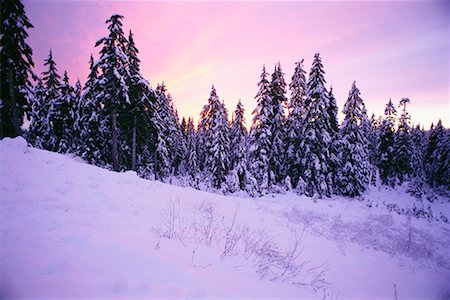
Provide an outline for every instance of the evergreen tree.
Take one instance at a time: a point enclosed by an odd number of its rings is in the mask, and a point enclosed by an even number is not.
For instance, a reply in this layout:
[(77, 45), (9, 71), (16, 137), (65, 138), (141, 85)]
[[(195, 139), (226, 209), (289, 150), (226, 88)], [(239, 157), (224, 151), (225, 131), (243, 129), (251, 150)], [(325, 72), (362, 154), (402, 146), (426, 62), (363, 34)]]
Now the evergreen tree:
[(156, 87), (156, 100), (153, 121), (155, 125), (157, 134), (157, 145), (155, 155), (156, 158), (155, 163), (155, 172), (158, 179), (165, 179), (174, 173), (174, 163), (177, 151), (177, 141), (182, 133), (179, 130), (178, 121), (171, 98), (167, 91), (164, 83)]
[(230, 133), (231, 140), (230, 153), (230, 169), (235, 171), (238, 178), (238, 182), (240, 190), (245, 190), (246, 186), (247, 170), (247, 129), (245, 125), (244, 110), (241, 100), (239, 100), (235, 109), (234, 114), (233, 120)]
[[(332, 86), (328, 94), (329, 103), (327, 111), (329, 117), (328, 122), (326, 122), (331, 139), (329, 151), (330, 161), (330, 167), (332, 186), (334, 187), (336, 184), (336, 177), (340, 170), (339, 169), (340, 162), (339, 161), (339, 155), (338, 150), (340, 146), (338, 116), (337, 118), (338, 109), (335, 97), (334, 96)], [(367, 124), (365, 122), (367, 118), (363, 120), (363, 125), (366, 129)]]
[[(111, 162), (114, 170), (118, 171), (124, 168), (124, 162), (119, 160), (126, 156), (121, 148), (123, 141), (126, 137), (126, 133), (122, 133), (118, 119), (119, 112), (126, 111), (127, 105), (130, 105), (128, 83), (131, 77), (129, 73), (128, 66), (129, 60), (127, 54), (127, 42), (122, 29), (122, 22), (123, 16), (115, 14), (110, 17), (106, 22), (108, 25), (109, 35), (97, 41), (96, 46), (102, 46), (100, 53), (100, 57), (96, 64), (101, 70), (97, 83), (100, 92), (99, 95), (102, 99), (104, 107), (103, 108), (105, 118), (100, 121), (100, 129), (106, 139), (110, 141), (110, 149), (111, 157), (107, 163)], [(106, 153), (110, 152), (105, 149)]]
[(124, 153), (127, 167), (133, 170), (143, 170), (150, 161), (151, 153), (151, 148), (148, 144), (154, 139), (155, 129), (152, 121), (153, 107), (156, 97), (147, 80), (144, 79), (140, 72), (140, 61), (138, 57), (139, 52), (135, 44), (132, 32), (130, 30), (127, 46), (126, 53), (129, 59), (128, 70), (130, 76), (128, 84), (129, 88), (129, 103), (126, 103), (125, 111), (121, 113), (120, 124), (122, 132), (126, 133), (124, 140), (121, 142), (125, 145), (122, 148), (128, 149)]
[(441, 119), (439, 121), (435, 128), (431, 130), (427, 147), (424, 158), (426, 175), (429, 184), (433, 187), (442, 186), (450, 190), (450, 176), (449, 172), (450, 166), (450, 133), (442, 125)]
[(342, 195), (353, 197), (361, 195), (366, 190), (369, 183), (369, 173), (370, 169), (369, 156), (369, 143), (364, 123), (368, 122), (365, 106), (359, 90), (354, 82), (350, 91), (348, 99), (344, 106), (343, 111), (345, 117), (340, 132), (340, 172), (337, 178), (337, 184)]
[(400, 102), (400, 106), (403, 106), (403, 111), (399, 119), (399, 125), (395, 136), (394, 149), (394, 163), (397, 177), (401, 183), (409, 178), (412, 173), (411, 157), (413, 150), (413, 146), (411, 138), (410, 117), (406, 109), (406, 104), (410, 102), (410, 98), (403, 98)]
[(306, 109), (305, 118), (305, 124), (302, 134), (305, 138), (303, 145), (304, 153), (302, 160), (303, 170), (302, 174), (303, 180), (306, 184), (306, 195), (311, 196), (316, 194), (329, 196), (332, 192), (333, 176), (331, 168), (330, 146), (332, 141), (330, 131), (331, 131), (330, 118), (328, 112), (329, 101), (327, 92), (325, 86), (325, 81), (323, 67), (319, 53), (315, 54), (311, 70), (309, 76), (307, 94), (305, 102)]
[(395, 175), (394, 154), (394, 139), (396, 116), (396, 110), (394, 105), (390, 99), (386, 106), (384, 113), (385, 117), (381, 124), (380, 133), (380, 139), (377, 152), (378, 154), (377, 161), (381, 179), (383, 184), (393, 186), (394, 182)]
[(225, 179), (230, 167), (229, 154), (230, 141), (229, 134), (229, 127), (227, 115), (227, 111), (223, 103), (221, 103), (213, 85), (208, 102), (209, 110), (205, 117), (205, 135), (204, 137), (206, 142), (204, 146), (206, 150), (206, 154), (205, 171), (215, 189), (222, 189)]
[(265, 66), (263, 69), (260, 81), (258, 84), (259, 90), (256, 96), (257, 105), (253, 113), (253, 118), (250, 133), (250, 139), (251, 143), (250, 152), (250, 170), (253, 176), (253, 179), (248, 188), (250, 194), (261, 194), (267, 191), (269, 184), (269, 170), (268, 168), (270, 151), (272, 147), (272, 137), (270, 117), (273, 113), (271, 110), (272, 106), (271, 105), (272, 101), (270, 93), (269, 83), (267, 79), (268, 74), (266, 73)]
[(34, 95), (32, 103), (32, 118), (29, 129), (27, 135), (27, 141), (32, 145), (37, 148), (44, 148), (43, 141), (41, 135), (42, 129), (44, 128), (49, 106), (45, 101), (45, 87), (41, 78), (37, 78), (37, 83), (34, 89)]
[(196, 177), (199, 171), (198, 167), (197, 148), (197, 138), (194, 126), (193, 119), (188, 117), (186, 136), (187, 134), (187, 173), (191, 178), (195, 187), (198, 183), (196, 181)]
[(413, 128), (411, 132), (411, 137), (413, 145), (413, 150), (411, 159), (412, 173), (412, 178), (409, 184), (408, 192), (412, 195), (418, 198), (422, 198), (423, 194), (423, 188), (425, 181), (424, 159), (425, 147), (425, 133), (421, 130), (418, 124), (417, 127)]
[(52, 51), (50, 50), (49, 56), (44, 61), (44, 65), (49, 69), (43, 72), (43, 80), (45, 89), (44, 104), (41, 110), (44, 117), (38, 129), (39, 140), (38, 144), (42, 145), (42, 148), (51, 151), (58, 151), (61, 136), (60, 129), (61, 129), (60, 122), (62, 118), (59, 115), (59, 106), (61, 98), (61, 78), (57, 70), (55, 61), (53, 59)]
[(106, 117), (102, 108), (104, 105), (100, 93), (98, 79), (98, 67), (94, 63), (93, 57), (91, 54), (89, 63), (90, 72), (82, 92), (77, 108), (77, 114), (74, 126), (75, 130), (80, 132), (78, 141), (75, 150), (76, 153), (88, 162), (101, 166), (106, 166), (110, 159), (109, 146), (109, 140), (105, 140), (105, 133), (100, 131), (101, 123)]
[(304, 192), (301, 187), (297, 188), (297, 184), (301, 178), (302, 166), (302, 157), (303, 155), (302, 144), (304, 140), (303, 133), (303, 129), (305, 125), (305, 119), (306, 111), (305, 102), (307, 91), (306, 76), (306, 72), (303, 67), (303, 58), (301, 61), (296, 63), (296, 66), (292, 80), (289, 86), (291, 93), (291, 97), (289, 102), (288, 111), (289, 112), (286, 123), (287, 131), (286, 137), (287, 141), (287, 157), (288, 175), (291, 179), (292, 185), (298, 192), (302, 193)]
[(49, 119), (53, 125), (53, 133), (56, 142), (55, 149), (57, 152), (64, 153), (68, 151), (71, 146), (72, 142), (73, 129), (75, 113), (74, 106), (75, 108), (74, 89), (70, 84), (67, 72), (65, 72), (64, 75), (60, 91), (61, 91), (60, 96), (54, 100), (51, 109)]
[(33, 96), (33, 87), (29, 79), (33, 76), (32, 68), (34, 65), (32, 58), (32, 50), (26, 41), (28, 34), (27, 30), (33, 27), (25, 13), (23, 4), (18, 0), (1, 1), (0, 10), (0, 84), (0, 139), (4, 137), (14, 137), (22, 134), (21, 127), (25, 116), (29, 119), (32, 113), (31, 103)]
[(270, 85), (269, 84), (271, 103), (271, 114), (269, 118), (271, 135), (272, 140), (271, 142), (272, 146), (269, 152), (269, 165), (268, 165), (270, 177), (269, 178), (269, 185), (274, 185), (281, 184), (286, 176), (285, 167), (285, 163), (286, 157), (284, 148), (285, 144), (284, 112), (283, 108), (286, 104), (287, 100), (286, 95), (286, 85), (280, 63), (278, 63), (275, 68)]

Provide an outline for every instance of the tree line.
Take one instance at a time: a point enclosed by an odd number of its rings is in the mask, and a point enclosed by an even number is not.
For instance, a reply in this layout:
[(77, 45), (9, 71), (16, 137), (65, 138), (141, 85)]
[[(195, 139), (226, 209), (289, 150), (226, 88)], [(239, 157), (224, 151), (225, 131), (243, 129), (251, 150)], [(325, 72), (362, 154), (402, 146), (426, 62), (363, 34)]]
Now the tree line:
[[(228, 110), (213, 86), (196, 126), (191, 118), (180, 120), (170, 94), (162, 82), (154, 90), (140, 72), (139, 54), (131, 31), (126, 36), (122, 28), (123, 15), (113, 15), (106, 22), (109, 34), (95, 42), (100, 56), (96, 61), (91, 54), (89, 62), (90, 73), (83, 87), (79, 81), (72, 87), (66, 71), (61, 78), (51, 51), (43, 63), (46, 69), (40, 77), (33, 73), (32, 49), (26, 44), (27, 30), (32, 27), (19, 0), (2, 2), (0, 137), (11, 137), (22, 135), (35, 147), (62, 153), (74, 153), (89, 163), (116, 171), (135, 170), (141, 177), (170, 182), (174, 181), (197, 188), (228, 192), (244, 191), (253, 196), (289, 190), (309, 196), (329, 196), (337, 194), (352, 197), (360, 196), (370, 185), (380, 180), (382, 184), (392, 186), (408, 181), (412, 193), (419, 196), (424, 185), (450, 189), (449, 162), (450, 134), (440, 121), (427, 132), (419, 126), (412, 128), (407, 106), (411, 101), (407, 98), (401, 99), (399, 104), (400, 116), (391, 100), (387, 103), (384, 116), (369, 118), (360, 92), (354, 81), (343, 108), (344, 120), (340, 125), (337, 118), (338, 109), (332, 88), (326, 87), (325, 72), (320, 55), (316, 52), (308, 77), (302, 60), (296, 63), (295, 71), (288, 86), (280, 63), (276, 64), (272, 74), (268, 74), (264, 66), (261, 72), (251, 126), (248, 132), (242, 102), (237, 103), (230, 122)], [(27, 130), (22, 129), (25, 116), (32, 122)]]

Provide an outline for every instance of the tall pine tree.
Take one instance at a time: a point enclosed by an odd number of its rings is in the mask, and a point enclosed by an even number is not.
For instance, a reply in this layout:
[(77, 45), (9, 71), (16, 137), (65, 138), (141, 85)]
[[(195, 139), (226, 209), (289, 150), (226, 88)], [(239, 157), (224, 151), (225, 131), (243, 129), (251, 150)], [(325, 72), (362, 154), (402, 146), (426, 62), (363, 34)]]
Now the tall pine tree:
[(404, 107), (402, 113), (399, 119), (399, 123), (397, 131), (395, 136), (394, 149), (394, 163), (396, 170), (396, 175), (400, 183), (410, 178), (412, 171), (411, 159), (413, 152), (413, 146), (411, 138), (410, 116), (406, 109), (406, 105), (410, 102), (410, 98), (402, 98), (400, 102), (400, 107)]
[(377, 152), (378, 156), (377, 161), (381, 179), (383, 184), (393, 186), (395, 182), (395, 175), (394, 152), (394, 140), (396, 117), (396, 110), (394, 105), (390, 99), (386, 106), (384, 113), (385, 116), (382, 122), (380, 130), (380, 139)]
[(257, 105), (253, 112), (253, 118), (250, 133), (250, 141), (251, 145), (250, 150), (250, 170), (253, 176), (252, 181), (248, 187), (248, 192), (252, 195), (265, 193), (269, 187), (269, 170), (268, 168), (270, 152), (272, 148), (272, 137), (270, 116), (273, 115), (272, 109), (269, 83), (267, 79), (268, 75), (264, 67), (258, 84), (259, 90), (256, 96)]
[(130, 77), (128, 66), (129, 60), (127, 54), (127, 42), (122, 29), (122, 22), (123, 16), (114, 14), (106, 22), (109, 32), (108, 36), (101, 38), (96, 42), (96, 46), (101, 46), (100, 57), (96, 64), (101, 69), (101, 73), (98, 78), (97, 82), (104, 107), (103, 107), (105, 118), (101, 123), (100, 130), (104, 133), (106, 138), (110, 141), (110, 149), (111, 156), (110, 161), (112, 164), (113, 170), (118, 171), (124, 168), (125, 163), (123, 160), (126, 155), (121, 147), (125, 138), (127, 133), (121, 131), (118, 116), (121, 111), (126, 110), (126, 106), (130, 105), (128, 84)]
[(361, 195), (366, 190), (369, 183), (369, 174), (370, 168), (369, 157), (369, 143), (366, 130), (364, 127), (368, 120), (364, 103), (359, 90), (354, 82), (350, 91), (348, 99), (344, 106), (343, 111), (345, 117), (340, 132), (340, 171), (336, 181), (339, 191), (343, 195), (353, 197)]
[(245, 125), (244, 110), (241, 100), (239, 100), (235, 109), (230, 134), (231, 141), (230, 152), (230, 169), (236, 172), (238, 179), (239, 189), (245, 190), (247, 184), (246, 179), (248, 175), (247, 172), (247, 129)]
[(303, 59), (299, 62), (297, 62), (292, 80), (289, 86), (291, 93), (288, 109), (288, 115), (286, 123), (287, 157), (288, 175), (291, 179), (292, 186), (300, 193), (304, 193), (304, 185), (300, 184), (297, 188), (298, 183), (301, 178), (303, 153), (302, 144), (304, 140), (303, 133), (303, 129), (305, 125), (305, 118), (306, 112), (305, 101), (307, 92), (306, 73), (303, 67)]
[(18, 0), (10, 0), (1, 2), (0, 9), (0, 96), (0, 139), (4, 137), (14, 137), (22, 134), (21, 128), (25, 116), (29, 119), (32, 114), (32, 109), (31, 104), (33, 96), (33, 87), (30, 80), (33, 75), (32, 68), (34, 65), (32, 58), (32, 50), (26, 41), (28, 34), (27, 30), (33, 27), (25, 13), (23, 4)]
[(331, 195), (333, 182), (332, 165), (332, 158), (330, 155), (330, 148), (332, 141), (330, 125), (330, 117), (328, 113), (329, 103), (328, 93), (325, 87), (325, 82), (323, 66), (321, 60), (320, 55), (316, 52), (313, 62), (311, 70), (309, 75), (307, 95), (305, 102), (306, 109), (305, 116), (305, 125), (303, 129), (303, 135), (305, 138), (303, 145), (304, 152), (302, 160), (303, 170), (302, 174), (303, 180), (306, 184), (306, 195), (311, 196), (316, 194), (329, 196)]

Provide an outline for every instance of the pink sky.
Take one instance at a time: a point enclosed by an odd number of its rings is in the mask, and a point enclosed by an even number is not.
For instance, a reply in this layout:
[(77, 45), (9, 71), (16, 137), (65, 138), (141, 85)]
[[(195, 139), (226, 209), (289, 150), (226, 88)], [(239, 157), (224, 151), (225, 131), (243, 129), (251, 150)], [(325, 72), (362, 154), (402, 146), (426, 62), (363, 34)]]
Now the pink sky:
[(449, 2), (253, 2), (189, 2), (111, 1), (38, 1), (24, 0), (25, 9), (35, 28), (29, 31), (29, 42), (34, 51), (35, 70), (40, 73), (43, 69), (43, 61), (51, 47), (61, 75), (66, 69), (73, 83), (78, 77), (83, 83), (88, 75), (88, 61), (91, 53), (98, 59), (98, 50), (94, 46), (97, 39), (107, 34), (105, 21), (113, 12), (124, 15), (124, 31), (132, 30), (140, 53), (141, 71), (154, 87), (164, 80), (181, 116), (192, 116), (197, 120), (201, 108), (207, 101), (212, 83), (216, 87), (219, 97), (224, 100), (230, 112), (234, 110), (237, 101), (241, 98), (246, 110), (247, 123), (251, 124), (251, 112), (254, 108), (257, 86), (263, 63), (271, 73), (276, 62), (280, 61), (288, 84), (291, 79), (296, 62), (305, 57), (305, 67), (308, 72), (315, 52), (320, 52), (326, 73), (327, 84), (332, 85), (340, 110), (347, 98), (352, 82), (356, 80), (369, 113), (382, 114), (389, 97), (397, 104), (402, 97), (409, 97), (412, 102), (409, 109), (413, 122), (427, 126), (441, 118), (446, 127), (450, 127), (449, 47), (450, 9)]

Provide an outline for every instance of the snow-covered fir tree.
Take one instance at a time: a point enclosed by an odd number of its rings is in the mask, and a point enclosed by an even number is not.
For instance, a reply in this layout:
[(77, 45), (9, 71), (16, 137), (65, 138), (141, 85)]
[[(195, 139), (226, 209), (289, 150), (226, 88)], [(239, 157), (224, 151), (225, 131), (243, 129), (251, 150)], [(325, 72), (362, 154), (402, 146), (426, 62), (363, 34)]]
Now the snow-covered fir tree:
[(422, 198), (423, 194), (423, 188), (426, 181), (425, 174), (424, 164), (425, 142), (425, 132), (421, 129), (419, 124), (411, 130), (411, 138), (413, 145), (413, 150), (411, 159), (412, 173), (412, 178), (409, 184), (408, 192), (414, 196), (418, 198)]
[(411, 102), (409, 98), (402, 98), (399, 106), (403, 108), (402, 113), (399, 119), (399, 123), (397, 131), (395, 135), (394, 148), (394, 162), (396, 175), (398, 179), (401, 183), (409, 178), (412, 173), (411, 159), (413, 152), (413, 144), (411, 138), (410, 116), (406, 109), (406, 105)]
[(125, 111), (121, 113), (121, 120), (120, 122), (122, 130), (126, 135), (122, 142), (127, 151), (124, 151), (126, 156), (124, 160), (127, 161), (127, 167), (133, 170), (137, 170), (141, 172), (147, 173), (146, 169), (151, 160), (151, 148), (148, 144), (155, 140), (155, 132), (152, 120), (153, 107), (156, 97), (148, 81), (144, 79), (140, 72), (140, 59), (137, 57), (139, 52), (135, 44), (132, 32), (130, 30), (126, 52), (129, 61), (128, 70), (130, 76), (128, 84), (129, 96), (129, 102), (126, 104)]
[(384, 113), (385, 116), (382, 122), (380, 129), (380, 134), (377, 155), (378, 153), (377, 162), (381, 180), (383, 184), (388, 185), (393, 185), (395, 181), (395, 175), (394, 152), (394, 140), (396, 117), (397, 112), (393, 103), (391, 99), (386, 105)]
[(25, 13), (23, 4), (18, 0), (1, 1), (0, 10), (0, 17), (1, 22), (0, 27), (0, 126), (0, 139), (4, 137), (14, 137), (22, 134), (21, 127), (23, 123), (24, 117), (30, 118), (32, 114), (32, 109), (33, 87), (30, 80), (33, 75), (32, 67), (34, 67), (31, 47), (27, 44), (28, 30), (33, 27)]
[(270, 91), (271, 105), (269, 121), (270, 121), (271, 141), (272, 146), (269, 152), (269, 185), (278, 185), (282, 183), (286, 175), (285, 166), (286, 157), (285, 146), (286, 134), (284, 124), (285, 120), (284, 113), (284, 107), (287, 101), (286, 95), (286, 85), (280, 63), (278, 62), (274, 70), (269, 87)]
[[(340, 146), (338, 116), (337, 118), (338, 109), (336, 100), (333, 93), (333, 89), (331, 86), (328, 95), (329, 102), (327, 112), (329, 117), (328, 122), (329, 131), (331, 139), (331, 142), (329, 146), (330, 164), (330, 169), (332, 178), (331, 179), (333, 188), (336, 184), (336, 177), (339, 172), (339, 168), (340, 164), (338, 150)], [(363, 125), (367, 127), (367, 125), (364, 120)]]
[(247, 129), (245, 123), (244, 112), (244, 108), (240, 100), (239, 100), (235, 109), (232, 122), (230, 133), (231, 144), (230, 149), (230, 169), (234, 172), (237, 179), (238, 188), (241, 190), (245, 190), (247, 184), (246, 180), (248, 176), (247, 165), (247, 152), (248, 144), (247, 146), (248, 136)]
[(251, 181), (248, 186), (248, 190), (251, 195), (262, 194), (266, 192), (269, 187), (269, 171), (268, 167), (269, 161), (269, 155), (272, 148), (272, 137), (270, 116), (272, 115), (271, 107), (272, 100), (270, 94), (270, 90), (269, 83), (267, 79), (268, 75), (264, 67), (258, 84), (259, 90), (256, 96), (257, 105), (253, 112), (253, 118), (250, 133), (250, 171), (252, 175)]
[(102, 70), (96, 83), (99, 89), (99, 95), (102, 99), (104, 115), (100, 123), (100, 130), (105, 139), (109, 140), (110, 144), (110, 152), (105, 148), (105, 154), (109, 152), (111, 156), (108, 162), (112, 164), (113, 170), (118, 171), (125, 167), (123, 159), (127, 155), (121, 147), (125, 138), (127, 133), (121, 131), (121, 127), (119, 123), (119, 113), (124, 110), (126, 106), (130, 104), (128, 83), (130, 79), (128, 67), (129, 60), (127, 54), (127, 40), (122, 29), (122, 22), (123, 16), (114, 14), (106, 22), (109, 32), (108, 36), (101, 38), (96, 42), (96, 46), (101, 46), (100, 57), (95, 66)]
[(177, 148), (178, 144), (177, 139), (181, 139), (181, 132), (179, 128), (178, 119), (172, 101), (170, 94), (169, 95), (163, 82), (162, 84), (157, 86), (156, 91), (156, 101), (154, 107), (154, 111), (153, 122), (156, 128), (157, 135), (157, 139), (155, 155), (155, 174), (158, 179), (165, 179), (174, 173), (174, 163), (178, 150)]
[(44, 86), (45, 90), (44, 94), (43, 105), (40, 109), (41, 111), (39, 114), (43, 116), (43, 120), (35, 120), (41, 124), (33, 125), (37, 132), (35, 141), (36, 145), (40, 145), (44, 150), (57, 151), (59, 146), (60, 135), (58, 131), (60, 127), (59, 122), (60, 118), (58, 109), (59, 107), (59, 102), (61, 98), (61, 78), (57, 71), (56, 64), (53, 58), (51, 49), (48, 57), (44, 60), (44, 64), (48, 69), (42, 73)]
[(230, 168), (230, 149), (229, 124), (227, 115), (227, 111), (224, 104), (220, 102), (219, 98), (213, 85), (208, 102), (210, 106), (208, 121), (208, 128), (206, 132), (206, 138), (207, 142), (205, 146), (207, 152), (206, 157), (206, 163), (205, 170), (208, 177), (214, 188), (218, 189), (222, 189), (227, 175)]
[(425, 169), (428, 182), (432, 187), (442, 186), (447, 189), (450, 189), (450, 132), (443, 127), (441, 119), (440, 119), (435, 128), (431, 130), (424, 159)]
[(28, 142), (32, 145), (37, 148), (43, 148), (41, 134), (41, 128), (43, 128), (47, 115), (49, 105), (45, 103), (45, 87), (43, 82), (41, 78), (37, 78), (37, 83), (34, 88), (32, 106), (32, 118), (29, 129), (26, 136)]
[(369, 174), (371, 167), (369, 161), (369, 143), (367, 135), (367, 131), (364, 127), (368, 120), (364, 103), (359, 90), (354, 82), (349, 93), (349, 96), (344, 106), (343, 111), (345, 117), (340, 130), (340, 146), (339, 150), (340, 156), (340, 164), (339, 173), (336, 179), (337, 186), (340, 194), (352, 197), (359, 196), (366, 190), (369, 183)]
[(328, 112), (329, 102), (328, 93), (325, 87), (325, 82), (323, 66), (321, 60), (320, 55), (316, 52), (313, 62), (308, 81), (307, 96), (305, 100), (306, 111), (305, 114), (305, 125), (303, 129), (303, 134), (304, 138), (302, 163), (303, 167), (302, 174), (306, 187), (305, 194), (311, 196), (316, 194), (329, 196), (332, 192), (333, 176), (331, 167), (332, 163), (332, 158), (330, 155), (331, 138), (330, 119)]
[(291, 95), (288, 107), (288, 116), (286, 122), (286, 138), (287, 164), (288, 168), (287, 173), (291, 180), (292, 185), (300, 194), (304, 193), (304, 184), (297, 185), (300, 179), (301, 181), (302, 161), (303, 153), (302, 144), (304, 140), (303, 133), (306, 112), (305, 101), (307, 92), (306, 73), (303, 67), (303, 58), (301, 61), (297, 62), (293, 76), (289, 87)]
[(50, 111), (49, 118), (50, 121), (53, 125), (53, 133), (55, 141), (55, 146), (54, 150), (61, 153), (67, 152), (70, 148), (72, 144), (73, 129), (76, 105), (75, 101), (74, 90), (70, 84), (67, 72), (64, 72), (64, 75), (60, 90), (60, 96), (53, 101)]
[(190, 176), (192, 184), (193, 184), (195, 188), (198, 184), (197, 180), (197, 176), (199, 172), (198, 166), (197, 149), (197, 135), (194, 126), (193, 118), (189, 117), (188, 120), (186, 130), (186, 137), (187, 141), (186, 145), (187, 151), (186, 163), (187, 167), (186, 173)]
[(90, 163), (105, 167), (110, 159), (110, 152), (106, 150), (110, 149), (110, 141), (104, 138), (104, 133), (100, 131), (101, 121), (105, 119), (103, 108), (104, 104), (101, 97), (98, 82), (98, 67), (94, 63), (93, 55), (90, 56), (89, 67), (90, 71), (82, 92), (80, 100), (78, 104), (77, 113), (74, 126), (75, 130), (80, 132), (79, 134), (79, 138), (76, 144), (75, 151), (77, 154)]

